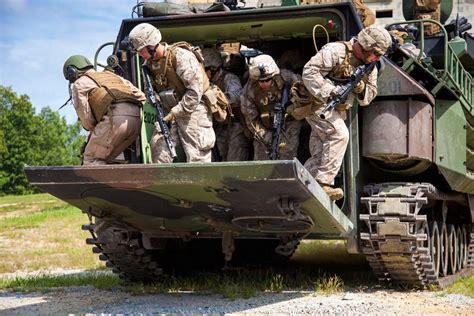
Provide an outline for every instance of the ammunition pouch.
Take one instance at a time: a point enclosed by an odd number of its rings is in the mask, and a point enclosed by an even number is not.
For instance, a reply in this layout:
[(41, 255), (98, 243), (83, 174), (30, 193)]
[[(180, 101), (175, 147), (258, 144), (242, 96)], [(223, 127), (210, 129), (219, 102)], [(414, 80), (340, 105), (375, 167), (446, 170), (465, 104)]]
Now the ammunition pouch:
[(292, 103), (287, 109), (287, 113), (297, 120), (301, 120), (315, 112), (323, 106), (323, 104), (315, 101), (316, 100), (310, 93), (307, 89), (302, 81), (298, 81), (293, 84), (290, 90)]
[(218, 122), (223, 122), (227, 119), (228, 115), (232, 116), (232, 111), (230, 107), (230, 103), (224, 93), (220, 90), (218, 86), (211, 84), (208, 90), (204, 92), (203, 96), (205, 103), (211, 112), (214, 119)]
[(175, 93), (174, 89), (166, 89), (168, 90), (163, 90), (158, 93), (160, 100), (161, 103), (166, 112), (169, 112), (172, 108), (178, 104)]

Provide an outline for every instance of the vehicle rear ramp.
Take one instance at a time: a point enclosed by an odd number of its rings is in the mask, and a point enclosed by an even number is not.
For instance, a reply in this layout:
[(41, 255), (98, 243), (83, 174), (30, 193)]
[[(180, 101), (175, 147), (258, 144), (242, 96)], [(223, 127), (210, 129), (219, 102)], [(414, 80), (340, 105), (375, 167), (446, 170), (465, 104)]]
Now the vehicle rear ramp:
[(231, 231), (246, 235), (272, 235), (284, 233), (305, 233), (318, 238), (338, 238), (347, 236), (353, 228), (353, 224), (327, 195), (307, 170), (296, 159), (283, 161), (233, 162), (157, 164), (51, 167), (26, 167), (25, 171), (31, 184), (83, 210), (88, 211), (99, 217), (108, 216), (117, 221), (144, 231), (153, 232), (168, 232), (191, 231), (210, 234), (226, 231)]

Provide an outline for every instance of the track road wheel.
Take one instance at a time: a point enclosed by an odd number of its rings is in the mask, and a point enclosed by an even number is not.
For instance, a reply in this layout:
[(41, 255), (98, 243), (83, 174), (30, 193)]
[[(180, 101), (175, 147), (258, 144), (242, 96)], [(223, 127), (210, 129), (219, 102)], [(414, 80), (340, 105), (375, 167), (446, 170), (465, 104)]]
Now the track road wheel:
[(441, 246), (440, 267), (440, 274), (443, 276), (447, 276), (448, 266), (448, 254), (449, 256), (448, 247), (449, 249), (448, 243), (447, 225), (443, 222), (438, 222), (438, 227), (440, 227), (440, 236)]
[(441, 254), (441, 244), (440, 235), (437, 223), (435, 221), (431, 223), (430, 232), (430, 236), (431, 252), (430, 250), (431, 258), (433, 263), (433, 267), (435, 271), (435, 276), (439, 275), (440, 268)]
[(457, 270), (458, 246), (456, 232), (455, 228), (453, 224), (449, 224), (447, 228), (448, 228), (449, 252), (449, 267), (448, 269), (450, 274), (455, 274)]
[(456, 234), (458, 245), (458, 250), (457, 267), (457, 271), (459, 271), (463, 268), (464, 254), (464, 241), (463, 239), (461, 226), (457, 226), (456, 230)]
[(467, 230), (465, 225), (463, 225), (462, 228), (462, 236), (464, 245), (463, 254), (463, 258), (462, 267), (466, 267), (467, 265), (468, 256), (469, 250), (469, 246), (468, 235)]

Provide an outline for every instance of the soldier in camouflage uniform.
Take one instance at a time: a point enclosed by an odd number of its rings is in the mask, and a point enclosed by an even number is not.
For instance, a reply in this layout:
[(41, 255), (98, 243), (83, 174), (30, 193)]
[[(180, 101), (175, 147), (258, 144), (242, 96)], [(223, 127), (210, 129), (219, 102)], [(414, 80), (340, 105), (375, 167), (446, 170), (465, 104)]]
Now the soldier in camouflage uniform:
[[(364, 27), (370, 26), (371, 25), (375, 23), (376, 18), (374, 12), (365, 4), (363, 0), (352, 0), (352, 4), (353, 3), (360, 18), (362, 22)], [(315, 4), (336, 3), (345, 2), (345, 0), (305, 0), (300, 3), (303, 4)], [(424, 1), (422, 0), (416, 0), (419, 1)]]
[[(414, 15), (414, 19), (430, 19), (435, 20), (439, 22), (441, 17), (441, 0), (415, 0), (413, 7)], [(440, 28), (437, 24), (431, 23), (424, 23), (424, 31), (427, 36), (432, 36), (440, 32)]]
[(350, 108), (356, 99), (361, 106), (366, 106), (375, 98), (377, 91), (377, 68), (373, 69), (369, 74), (364, 77), (349, 96), (345, 104), (341, 104), (324, 119), (319, 116), (325, 104), (331, 96), (338, 92), (340, 86), (337, 85), (336, 80), (346, 79), (350, 77), (356, 67), (378, 60), (391, 47), (391, 38), (389, 32), (379, 26), (370, 26), (360, 31), (357, 37), (347, 42), (336, 42), (325, 45), (305, 66), (303, 72), (303, 80), (306, 87), (314, 98), (316, 104), (314, 112), (306, 118), (312, 129), (310, 140), (311, 157), (306, 161), (305, 166), (320, 184), (331, 199), (337, 200), (343, 197), (343, 191), (339, 188), (333, 188), (335, 178), (341, 166), (349, 137), (349, 133), (344, 121), (346, 117), (346, 109)]
[[(259, 55), (251, 60), (249, 67), (249, 79), (244, 88), (241, 100), (241, 109), (245, 119), (248, 128), (254, 136), (254, 160), (264, 160), (269, 159), (269, 155), (271, 148), (273, 116), (274, 112), (274, 107), (277, 102), (281, 101), (283, 84), (287, 82), (290, 86), (300, 79), (297, 75), (290, 71), (284, 69), (280, 70), (271, 56), (267, 55)], [(299, 143), (299, 135), (301, 127), (301, 121), (297, 120), (290, 116), (287, 116), (285, 129), (281, 135), (280, 140), (280, 160), (291, 159), (297, 156), (297, 151)]]
[(88, 59), (80, 55), (74, 55), (67, 59), (63, 67), (64, 76), (71, 84), (71, 97), (76, 111), (84, 129), (90, 132), (87, 144), (84, 150), (83, 165), (100, 165), (109, 163), (135, 141), (140, 131), (141, 124), (139, 108), (146, 99), (145, 95), (128, 81), (121, 77), (109, 71), (101, 72), (96, 72)]
[[(188, 162), (211, 162), (211, 151), (215, 142), (215, 136), (212, 126), (212, 115), (205, 102), (203, 95), (209, 88), (209, 82), (204, 69), (202, 55), (188, 44), (183, 42), (173, 45), (169, 45), (161, 41), (161, 32), (149, 23), (141, 23), (130, 32), (129, 39), (135, 51), (144, 59), (153, 76), (154, 89), (158, 92), (164, 90), (173, 89), (178, 101), (176, 105), (171, 108), (165, 118), (166, 122), (171, 122), (171, 134), (174, 143), (181, 143)], [(153, 162), (165, 163), (173, 161), (167, 148), (165, 140), (157, 123), (151, 142)]]
[(204, 59), (205, 70), (210, 82), (218, 86), (226, 95), (232, 108), (233, 118), (228, 117), (226, 121), (222, 122), (214, 121), (214, 130), (216, 134), (216, 145), (220, 154), (222, 161), (241, 161), (248, 160), (249, 156), (249, 140), (245, 135), (241, 120), (240, 97), (242, 90), (242, 86), (239, 78), (234, 74), (226, 71), (222, 69), (223, 62), (220, 54), (215, 48), (207, 48), (202, 51)]

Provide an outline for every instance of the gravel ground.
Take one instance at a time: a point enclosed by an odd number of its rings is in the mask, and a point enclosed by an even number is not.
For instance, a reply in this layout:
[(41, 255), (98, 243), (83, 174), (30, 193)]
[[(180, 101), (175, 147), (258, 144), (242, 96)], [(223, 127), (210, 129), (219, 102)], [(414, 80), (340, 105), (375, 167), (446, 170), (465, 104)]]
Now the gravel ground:
[(167, 314), (228, 314), (233, 315), (258, 314), (377, 314), (404, 315), (408, 314), (467, 315), (474, 315), (474, 298), (460, 295), (442, 295), (438, 293), (425, 291), (415, 292), (403, 292), (384, 290), (369, 292), (346, 291), (342, 293), (331, 295), (318, 295), (314, 293), (305, 292), (261, 293), (254, 298), (230, 300), (219, 295), (177, 294), (133, 296), (120, 290), (110, 291), (101, 291), (88, 286), (63, 288), (47, 293), (32, 293), (26, 294), (6, 292), (0, 292), (0, 314), (9, 315), (68, 314), (72, 313), (79, 314), (148, 314), (152, 313)]

